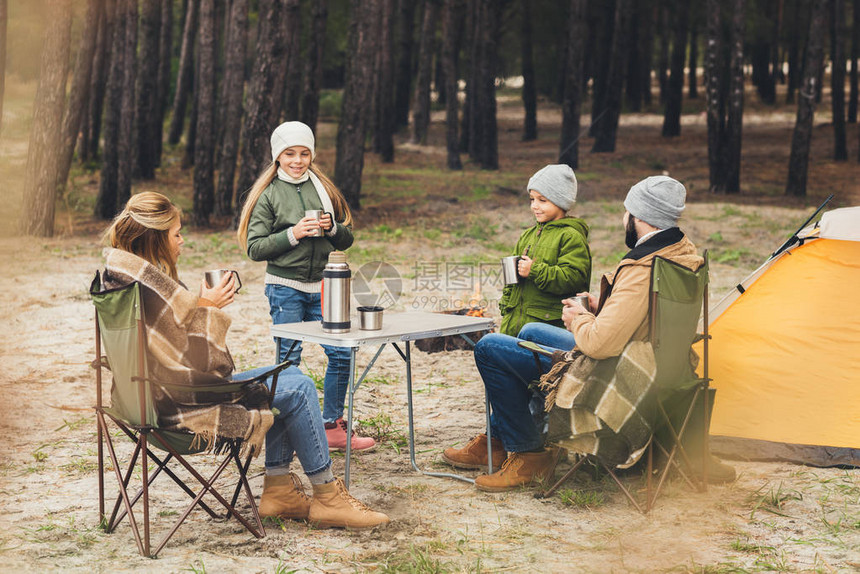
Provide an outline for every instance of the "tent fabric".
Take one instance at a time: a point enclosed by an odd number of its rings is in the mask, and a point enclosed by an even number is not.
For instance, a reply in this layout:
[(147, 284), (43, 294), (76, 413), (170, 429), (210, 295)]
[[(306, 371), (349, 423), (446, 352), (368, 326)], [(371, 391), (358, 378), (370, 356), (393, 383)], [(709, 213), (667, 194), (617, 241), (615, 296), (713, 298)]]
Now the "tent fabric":
[[(745, 281), (743, 294), (739, 289), (718, 305), (721, 312), (711, 317), (709, 350), (712, 385), (718, 390), (710, 430), (715, 452), (748, 458), (775, 458), (822, 465), (843, 464), (860, 466), (860, 288), (860, 241), (816, 237), (789, 249), (755, 272), (753, 281)], [(860, 229), (860, 209), (852, 208), (825, 220), (837, 223), (821, 229), (822, 234), (845, 236), (845, 230)]]

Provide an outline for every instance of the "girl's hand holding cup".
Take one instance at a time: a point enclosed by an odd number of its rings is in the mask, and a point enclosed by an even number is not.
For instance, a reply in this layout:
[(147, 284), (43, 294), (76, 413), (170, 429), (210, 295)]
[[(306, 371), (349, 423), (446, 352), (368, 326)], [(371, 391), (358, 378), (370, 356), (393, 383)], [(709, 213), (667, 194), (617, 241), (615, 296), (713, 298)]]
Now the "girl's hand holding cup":
[(306, 237), (312, 237), (319, 236), (319, 231), (321, 227), (321, 221), (315, 217), (309, 216), (305, 216), (294, 225), (293, 230), (293, 234), (296, 239), (302, 239)]
[(230, 272), (224, 274), (218, 284), (212, 287), (208, 285), (205, 278), (201, 280), (201, 284), (200, 297), (212, 302), (217, 308), (222, 308), (233, 302), (236, 290), (234, 273)]
[(319, 221), (320, 227), (323, 231), (327, 232), (331, 230), (333, 227), (332, 213), (324, 212), (320, 217)]

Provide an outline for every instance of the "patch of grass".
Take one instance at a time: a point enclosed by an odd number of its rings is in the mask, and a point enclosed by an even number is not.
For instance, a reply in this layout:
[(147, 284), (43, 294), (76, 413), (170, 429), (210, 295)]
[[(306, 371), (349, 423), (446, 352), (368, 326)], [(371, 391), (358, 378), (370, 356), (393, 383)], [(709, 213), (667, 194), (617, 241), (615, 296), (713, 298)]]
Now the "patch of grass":
[(617, 265), (623, 258), (627, 251), (617, 251), (607, 255), (599, 255), (595, 258), (601, 265), (612, 266)]
[(73, 420), (63, 419), (63, 424), (55, 429), (54, 428), (54, 432), (58, 432), (62, 430), (66, 429), (70, 431), (74, 431), (78, 429), (82, 426), (87, 424), (91, 424), (93, 421), (90, 417), (82, 416), (78, 418)]
[[(752, 506), (750, 519), (754, 519), (756, 512), (760, 509), (782, 516), (788, 516), (782, 512), (786, 502), (792, 500), (802, 500), (803, 496), (799, 491), (793, 490), (783, 490), (783, 484), (781, 481), (775, 489), (772, 485), (764, 485), (757, 490), (748, 497), (748, 501)], [(766, 486), (770, 486), (769, 490), (765, 491)]]
[(183, 571), (187, 571), (192, 572), (195, 574), (206, 574), (206, 568), (204, 563), (200, 558), (190, 564), (188, 568), (183, 569)]
[(425, 229), (423, 232), (423, 236), (427, 239), (431, 240), (435, 240), (439, 238), (442, 234), (441, 230), (433, 228), (434, 229)]
[(708, 238), (707, 241), (711, 242), (720, 243), (724, 241), (723, 237), (721, 232), (714, 232), (716, 233), (712, 233)]
[(359, 418), (356, 422), (358, 427), (362, 430), (362, 434), (374, 438), (378, 443), (383, 444), (392, 448), (399, 454), (402, 448), (408, 446), (408, 439), (401, 429), (397, 428), (394, 424), (389, 415), (379, 411), (375, 416), (368, 418)]
[(35, 461), (39, 463), (45, 462), (48, 458), (48, 454), (40, 449), (43, 447), (40, 448), (33, 452), (32, 455)]
[(558, 493), (563, 505), (584, 508), (594, 508), (605, 504), (606, 498), (604, 493), (596, 490), (583, 490), (563, 489)]
[(62, 465), (60, 468), (68, 472), (76, 472), (80, 474), (88, 474), (96, 470), (98, 466), (96, 462), (83, 457), (76, 457), (73, 461)]
[(383, 557), (378, 566), (378, 571), (387, 574), (403, 573), (412, 574), (440, 574), (453, 571), (453, 565), (433, 556), (430, 548), (411, 545), (407, 551), (396, 551)]
[(755, 256), (746, 248), (719, 249), (714, 248), (713, 260), (719, 263), (732, 264), (738, 264), (750, 260), (750, 259), (755, 260)]

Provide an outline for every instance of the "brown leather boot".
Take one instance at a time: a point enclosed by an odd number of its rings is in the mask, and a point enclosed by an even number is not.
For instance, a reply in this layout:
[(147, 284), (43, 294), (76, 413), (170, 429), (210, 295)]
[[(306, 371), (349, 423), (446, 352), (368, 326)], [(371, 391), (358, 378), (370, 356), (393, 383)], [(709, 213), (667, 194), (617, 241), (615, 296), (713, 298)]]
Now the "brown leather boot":
[(293, 519), (308, 519), (311, 501), (305, 492), (301, 481), (297, 475), (291, 472), (285, 475), (266, 475), (264, 479), (264, 490), (262, 494), (258, 510), (261, 517), (275, 517)]
[(512, 490), (538, 482), (546, 482), (552, 477), (557, 460), (558, 448), (545, 449), (541, 452), (528, 452), (512, 453), (505, 461), (500, 470), (489, 475), (484, 474), (475, 478), (475, 486), (480, 490), (488, 492), (500, 492)]
[[(445, 450), (442, 455), (442, 460), (447, 463), (456, 468), (467, 469), (479, 469), (487, 467), (487, 435), (482, 433), (473, 438), (465, 447), (458, 449), (452, 447)], [(492, 438), (492, 447), (493, 469), (497, 471), (508, 456), (501, 441), (496, 438)]]
[(353, 529), (367, 529), (389, 522), (389, 517), (383, 513), (374, 511), (350, 495), (341, 479), (337, 479), (332, 482), (319, 485), (313, 485), (314, 494), (310, 504), (309, 521), (315, 526), (322, 528), (328, 528), (335, 527)]

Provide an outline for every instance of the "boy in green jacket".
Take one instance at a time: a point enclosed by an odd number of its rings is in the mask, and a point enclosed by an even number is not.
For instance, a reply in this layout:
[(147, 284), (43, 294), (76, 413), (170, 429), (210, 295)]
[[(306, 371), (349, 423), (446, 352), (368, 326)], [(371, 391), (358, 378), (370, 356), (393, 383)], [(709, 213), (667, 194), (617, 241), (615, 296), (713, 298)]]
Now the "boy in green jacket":
[(536, 225), (524, 231), (516, 245), (513, 254), (521, 256), (518, 266), (518, 284), (505, 286), (499, 305), (502, 318), (500, 330), (502, 334), (516, 336), (524, 325), (531, 322), (542, 322), (562, 327), (562, 299), (589, 290), (592, 259), (587, 241), (588, 227), (584, 220), (566, 215), (577, 198), (577, 183), (573, 169), (563, 164), (545, 166), (531, 177), (527, 187), (530, 199), (530, 207), (537, 221)]

